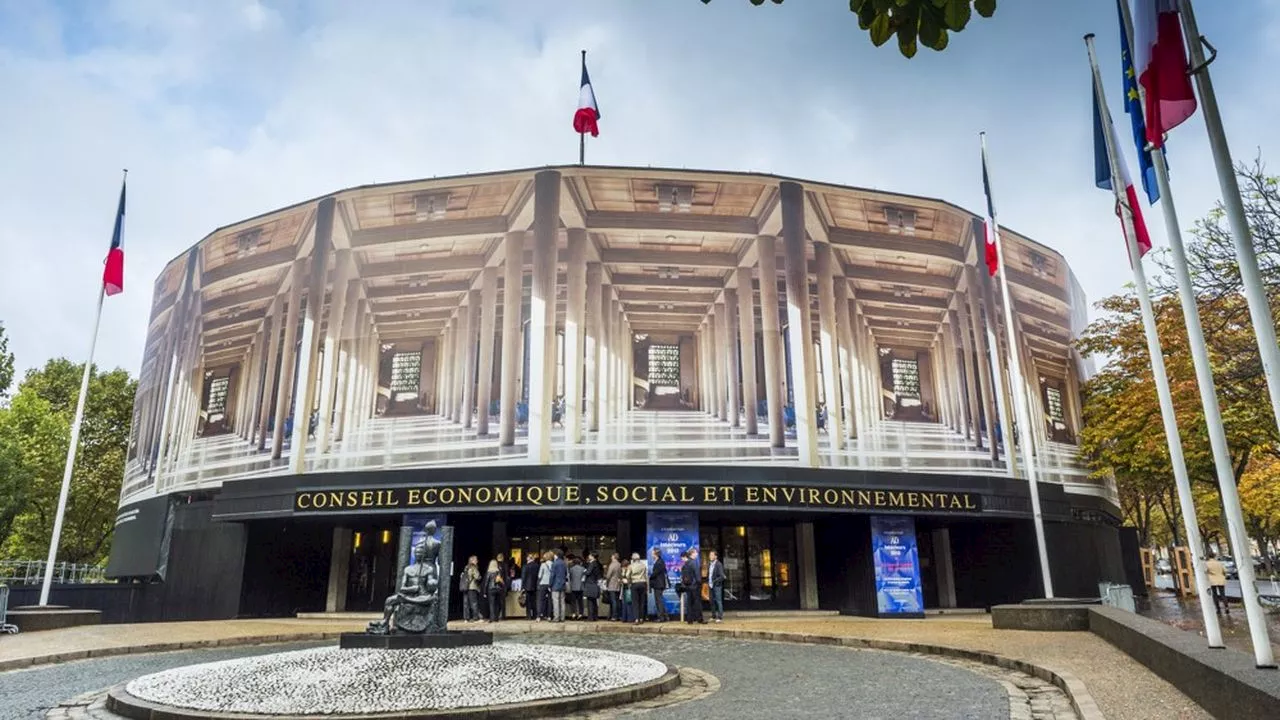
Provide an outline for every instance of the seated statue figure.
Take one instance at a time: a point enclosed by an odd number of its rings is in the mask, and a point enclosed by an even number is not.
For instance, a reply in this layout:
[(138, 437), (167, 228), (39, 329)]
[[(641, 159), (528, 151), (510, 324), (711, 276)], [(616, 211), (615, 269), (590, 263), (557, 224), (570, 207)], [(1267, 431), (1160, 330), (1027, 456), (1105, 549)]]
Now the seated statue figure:
[(389, 634), (393, 632), (416, 633), (443, 631), (438, 614), (440, 579), (439, 557), (441, 544), (434, 536), (436, 526), (433, 520), (426, 527), (426, 538), (414, 546), (413, 551), (415, 562), (404, 569), (398, 591), (386, 599), (383, 619), (370, 623), (367, 631), (371, 634)]

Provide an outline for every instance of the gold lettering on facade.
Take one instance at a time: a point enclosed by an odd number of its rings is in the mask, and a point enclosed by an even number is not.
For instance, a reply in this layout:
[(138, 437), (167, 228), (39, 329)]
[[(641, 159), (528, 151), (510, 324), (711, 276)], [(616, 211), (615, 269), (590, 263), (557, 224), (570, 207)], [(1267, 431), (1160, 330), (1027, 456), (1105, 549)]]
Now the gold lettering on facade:
[(964, 495), (964, 504), (966, 509), (978, 509), (977, 506), (972, 503), (972, 496), (968, 495)]
[(459, 504), (470, 504), (473, 500), (473, 492), (471, 488), (458, 488), (457, 493), (457, 500)]
[(295, 502), (295, 506), (300, 509), (309, 509), (309, 504), (304, 504), (304, 500), (310, 500), (310, 497), (308, 493), (300, 493), (297, 497)]
[(923, 506), (927, 508), (935, 508), (935, 498), (930, 494), (924, 494), (922, 497)]
[(680, 488), (680, 501), (685, 503), (689, 503), (693, 502), (693, 498), (689, 495), (689, 487), (682, 485)]
[(828, 489), (823, 491), (823, 499), (825, 504), (830, 505), (837, 505), (840, 500), (840, 495), (835, 489)]
[(565, 501), (568, 503), (572, 503), (577, 504), (580, 500), (580, 486), (576, 485), (572, 485), (565, 488)]
[(669, 486), (664, 488), (661, 499), (661, 502), (666, 503), (673, 503), (677, 501), (677, 497), (673, 488)]
[(872, 497), (870, 493), (871, 492), (859, 490), (857, 493), (858, 500), (858, 504), (863, 505), (870, 505), (872, 502)]
[(475, 494), (476, 500), (479, 504), (491, 504), (493, 492), (491, 488), (486, 487), (482, 487), (477, 489)]
[(909, 508), (916, 508), (920, 507), (920, 497), (918, 492), (909, 492), (907, 495), (907, 504)]
[(541, 506), (545, 497), (543, 488), (536, 486), (530, 486), (525, 494), (529, 503), (536, 506)]
[(494, 492), (495, 498), (495, 502), (502, 504), (512, 504), (513, 487), (497, 487)]
[(879, 507), (883, 507), (886, 503), (886, 493), (883, 491), (875, 491), (874, 496), (874, 506)]
[(904, 504), (904, 496), (902, 492), (889, 492), (889, 503), (891, 507), (896, 506), (901, 508)]
[(763, 488), (763, 499), (765, 503), (777, 503), (777, 492), (776, 488), (768, 487)]
[(759, 488), (756, 486), (746, 486), (746, 502), (749, 504), (754, 504), (759, 502)]
[(855, 493), (851, 490), (840, 490), (840, 503), (847, 506), (852, 506), (856, 504), (855, 499), (856, 498)]
[(597, 487), (597, 501), (602, 502), (607, 502), (609, 498), (608, 490), (607, 486), (602, 485)]
[(950, 498), (950, 507), (953, 509), (962, 509), (962, 506), (960, 498), (958, 495), (952, 495)]
[(407, 505), (415, 506), (421, 503), (421, 490), (414, 488), (408, 489)]
[(716, 494), (717, 488), (713, 486), (705, 486), (703, 489), (703, 503), (712, 503), (716, 502), (717, 492)]

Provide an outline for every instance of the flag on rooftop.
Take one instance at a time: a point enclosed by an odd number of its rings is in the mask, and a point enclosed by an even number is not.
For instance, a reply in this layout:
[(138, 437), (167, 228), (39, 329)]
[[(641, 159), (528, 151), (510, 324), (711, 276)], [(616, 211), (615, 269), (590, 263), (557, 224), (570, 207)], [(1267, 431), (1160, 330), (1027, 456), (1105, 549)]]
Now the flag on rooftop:
[(109, 296), (121, 293), (124, 288), (124, 265), (123, 232), (126, 204), (126, 181), (122, 180), (122, 184), (110, 247), (106, 257), (103, 275), (103, 291)]
[(984, 219), (985, 261), (990, 276), (995, 276), (998, 270), (999, 258), (995, 234), (997, 229), (995, 213), (988, 173), (986, 153), (984, 148), (982, 158), (982, 174), (986, 204), (986, 214)]
[[(1128, 170), (1127, 163), (1120, 149), (1115, 128), (1109, 113), (1104, 113), (1098, 101), (1100, 89), (1095, 78), (1093, 105), (1096, 186), (1102, 189), (1113, 190), (1113, 182), (1118, 181), (1131, 214), (1135, 240), (1139, 250), (1139, 257), (1143, 256), (1153, 247), (1145, 224), (1135, 189)], [(1115, 152), (1114, 165), (1120, 178), (1112, 178), (1112, 166), (1108, 150), (1108, 140)], [(1123, 208), (1118, 204), (1116, 210), (1123, 220)]]
[[(1134, 139), (1138, 154), (1138, 161), (1141, 181), (1149, 202), (1154, 205), (1160, 197), (1154, 164), (1150, 152), (1147, 148), (1146, 127), (1140, 93), (1132, 58), (1131, 44), (1126, 30), (1122, 11), (1121, 16), (1121, 44), (1124, 98), (1124, 110), (1130, 117)], [(1118, 0), (1122, 3), (1128, 0)]]
[(574, 130), (581, 135), (589, 133), (592, 137), (598, 137), (598, 121), (601, 117), (585, 63), (585, 50), (582, 56), (582, 62), (579, 103), (573, 119)]
[(1197, 103), (1189, 73), (1189, 67), (1176, 0), (1134, 0), (1134, 63), (1138, 81), (1146, 92), (1146, 116), (1145, 120), (1147, 140), (1154, 147), (1162, 147), (1164, 134), (1195, 114)]

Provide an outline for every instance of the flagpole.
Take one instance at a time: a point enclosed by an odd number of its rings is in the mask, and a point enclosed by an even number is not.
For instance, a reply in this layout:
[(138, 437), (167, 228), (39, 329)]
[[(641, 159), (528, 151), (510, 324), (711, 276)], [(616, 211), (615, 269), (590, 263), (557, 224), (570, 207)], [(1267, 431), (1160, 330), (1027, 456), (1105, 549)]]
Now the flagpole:
[[(1222, 199), (1234, 243), (1240, 275), (1255, 334), (1275, 420), (1280, 428), (1280, 353), (1270, 308), (1261, 277), (1211, 77), (1203, 50), (1203, 39), (1199, 32), (1190, 0), (1178, 0), (1190, 56), (1191, 70), (1199, 91), (1200, 102), (1222, 193)], [(1219, 483), (1231, 547), (1236, 556), (1240, 586), (1258, 667), (1275, 667), (1274, 654), (1270, 644), (1265, 615), (1258, 598), (1249, 540), (1233, 474), (1229, 483), (1219, 473)]]
[(1089, 33), (1084, 39), (1087, 47), (1103, 140), (1109, 163), (1112, 189), (1115, 196), (1139, 302), (1153, 378), (1156, 388), (1166, 442), (1191, 555), (1196, 585), (1206, 629), (1206, 636), (1211, 647), (1222, 647), (1221, 633), (1216, 616), (1209, 608), (1214, 606), (1202, 555), (1203, 548), (1193, 499), (1160, 341), (1133, 222), (1133, 214), (1121, 185), (1122, 177), (1118, 165), (1111, 118), (1106, 101), (1093, 43), (1094, 35)]
[[(1235, 488), (1233, 467), (1230, 456), (1194, 289), (1189, 272), (1174, 200), (1170, 188), (1167, 164), (1162, 149), (1151, 149), (1150, 154), (1153, 162), (1167, 237), (1173, 257), (1173, 267), (1178, 286), (1179, 297), (1207, 427), (1216, 472), (1220, 487)], [(1216, 610), (1211, 614), (1202, 600), (1202, 609), (1209, 648), (1224, 648)], [(1193, 562), (1199, 562), (1196, 555), (1204, 549), (1200, 541), (1198, 523), (1193, 514), (1189, 520), (1185, 508), (1183, 514), (1189, 543), (1194, 538)], [(1127, 0), (1119, 0), (1128, 47), (1132, 53), (1134, 34), (1132, 18)], [(1135, 82), (1139, 96), (1140, 108), (1145, 108), (1147, 100), (1145, 87)], [(1197, 585), (1203, 583), (1197, 574)], [(1191, 502), (1191, 511), (1196, 510)]]
[[(585, 165), (585, 133), (579, 133), (580, 137), (579, 150), (579, 165)], [(584, 73), (585, 71), (585, 59), (586, 51), (584, 48), (581, 52), (581, 65)]]
[[(1034, 526), (1045, 594), (1046, 598), (1054, 598), (1039, 492), (1037, 472), (1031, 450), (1032, 433), (1029, 409), (1017, 350), (1013, 311), (998, 221), (993, 210), (991, 221), (991, 231), (997, 254), (997, 265), (1000, 275), (1002, 296), (1008, 340), (1010, 386), (1012, 391), (1017, 424), (1022, 434), (1017, 445), (1021, 448), (1031, 499)], [(988, 165), (984, 131), (980, 134), (984, 169)], [(988, 187), (991, 184), (988, 171)], [(1012, 442), (1011, 436), (1006, 442)]]
[(41, 591), (39, 605), (48, 606), (55, 561), (64, 519), (88, 389), (105, 294), (105, 287), (101, 287), (99, 291), (88, 357), (85, 364), (74, 419), (71, 427), (70, 438), (58, 502)]

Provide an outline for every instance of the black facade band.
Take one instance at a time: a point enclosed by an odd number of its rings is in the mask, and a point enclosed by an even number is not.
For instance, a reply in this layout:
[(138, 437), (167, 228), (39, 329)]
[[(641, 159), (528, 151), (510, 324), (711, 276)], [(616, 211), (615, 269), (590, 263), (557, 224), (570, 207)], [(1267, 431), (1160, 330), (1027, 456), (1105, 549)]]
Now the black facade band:
[(738, 508), (822, 511), (972, 514), (983, 511), (983, 497), (977, 493), (923, 489), (883, 488), (857, 488), (805, 485), (678, 483), (665, 482), (633, 483), (512, 483), (436, 485), (413, 487), (373, 487), (300, 489), (293, 495), (294, 514), (326, 513), (389, 513), (429, 510), (449, 511), (556, 508)]

